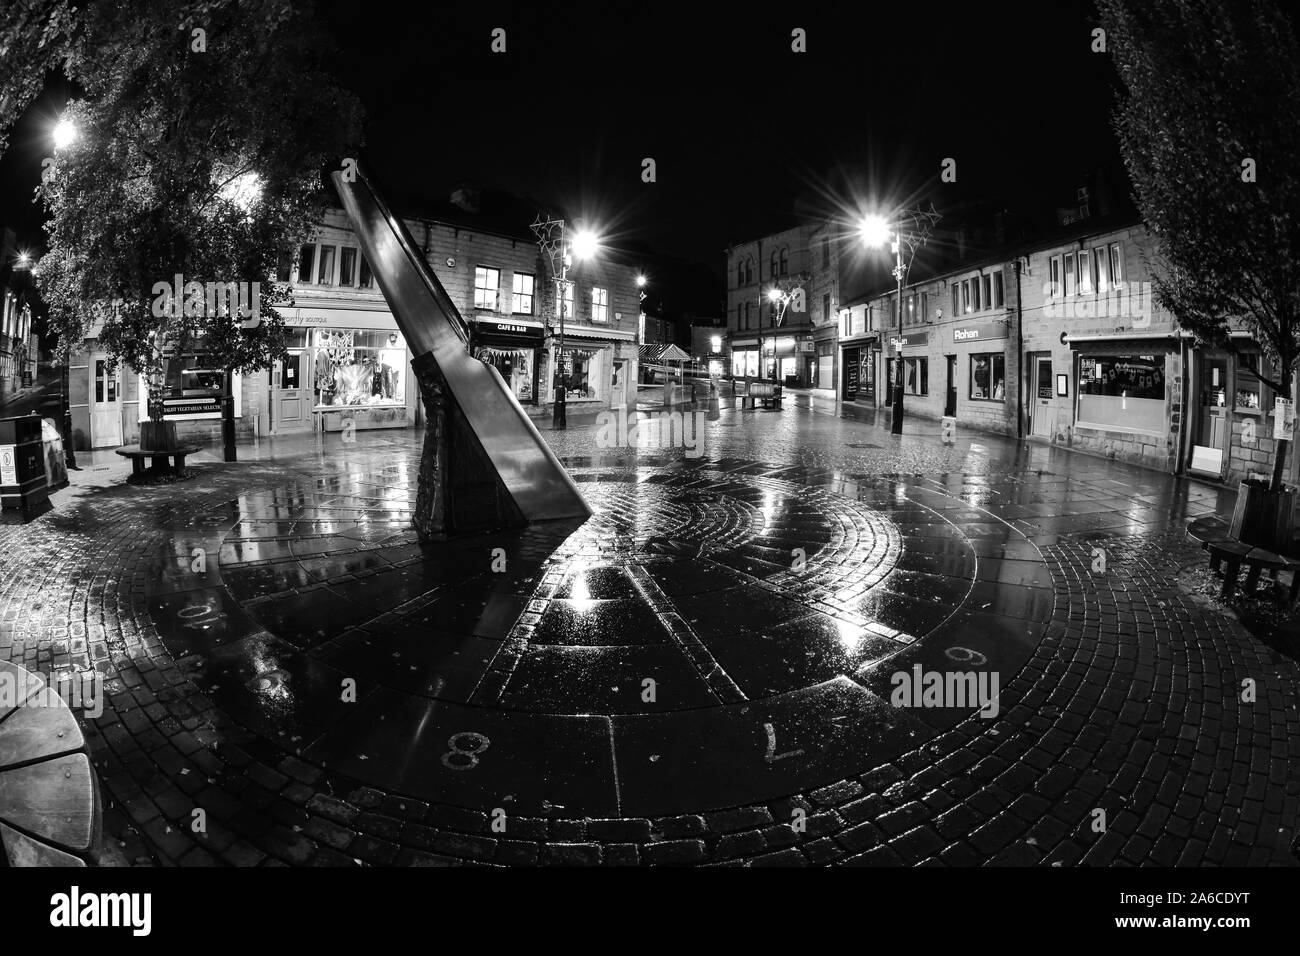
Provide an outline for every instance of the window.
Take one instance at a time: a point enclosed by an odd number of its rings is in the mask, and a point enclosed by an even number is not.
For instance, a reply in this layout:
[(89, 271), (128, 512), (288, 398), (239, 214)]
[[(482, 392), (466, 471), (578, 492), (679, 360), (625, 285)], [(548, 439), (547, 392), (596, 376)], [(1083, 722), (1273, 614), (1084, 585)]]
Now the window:
[(1109, 291), (1110, 287), (1109, 272), (1109, 257), (1106, 247), (1100, 247), (1092, 250), (1093, 268), (1096, 278), (1096, 292), (1103, 294)]
[(750, 308), (752, 303), (746, 302), (744, 305), (744, 328), (748, 329), (750, 327), (751, 315)]
[(770, 268), (769, 277), (775, 277), (778, 273), (778, 252), (774, 249), (771, 254), (770, 261)]
[(787, 251), (784, 247), (780, 253), (780, 274), (784, 275), (788, 274), (788, 268)]
[(921, 396), (928, 395), (928, 358), (904, 358), (904, 390), (906, 394)]
[(962, 313), (968, 313), (972, 311), (971, 290), (971, 285), (970, 280), (963, 280), (961, 285), (962, 291)]
[(1109, 247), (1110, 269), (1110, 279), (1113, 286), (1117, 289), (1121, 289), (1123, 280), (1122, 269), (1122, 265), (1121, 248), (1119, 243), (1112, 243)]
[(299, 282), (311, 284), (312, 280), (316, 246), (308, 243), (300, 248), (298, 270)]
[(276, 278), (278, 282), (289, 282), (291, 277), (292, 263), (292, 256), (286, 251), (279, 254), (277, 265)]
[(534, 276), (526, 273), (515, 272), (512, 279), (513, 285), (513, 300), (512, 311), (516, 314), (533, 315), (534, 285)]
[(360, 273), (358, 287), (364, 289), (374, 288), (374, 276), (367, 260), (362, 255), (360, 263)]
[(336, 254), (336, 247), (332, 245), (320, 245), (319, 250), (319, 259), (317, 271), (317, 284), (324, 286), (333, 285)]
[(958, 284), (954, 281), (950, 284), (951, 294), (951, 313), (954, 318), (960, 315), (961, 311), (959, 303), (959, 299)]
[(1062, 260), (1060, 256), (1055, 256), (1050, 259), (1049, 270), (1049, 296), (1052, 298), (1058, 298), (1062, 296)]
[(1092, 259), (1089, 251), (1080, 251), (1076, 253), (1077, 263), (1077, 272), (1078, 294), (1082, 295), (1092, 293), (1094, 289), (1094, 283), (1092, 277)]
[(828, 293), (823, 295), (823, 321), (827, 324), (829, 324), (831, 307), (830, 294)]
[(1165, 357), (1161, 355), (1121, 355), (1099, 356), (1085, 355), (1080, 357), (1077, 416), (1079, 427), (1105, 428), (1111, 430), (1140, 432), (1159, 436), (1167, 434), (1165, 391)]
[(986, 353), (971, 355), (971, 367), (969, 397), (973, 400), (998, 401), (1005, 401), (1005, 356), (1000, 353)]
[(576, 316), (575, 307), (575, 284), (571, 281), (567, 281), (564, 290), (563, 315), (566, 319), (572, 319)]
[(1064, 296), (1072, 296), (1076, 294), (1075, 281), (1075, 268), (1076, 258), (1073, 253), (1063, 255), (1064, 279)]
[(753, 282), (752, 265), (752, 259), (747, 259), (745, 266), (745, 280), (747, 284)]
[(992, 303), (992, 308), (999, 309), (1004, 307), (1004, 298), (1003, 275), (1000, 270), (992, 274), (992, 290), (993, 294)]
[(823, 237), (821, 242), (822, 250), (822, 265), (824, 269), (828, 269), (830, 266), (830, 245), (828, 237)]
[(608, 321), (608, 289), (597, 287), (592, 287), (591, 292), (592, 312), (591, 317), (593, 322), (599, 322), (603, 323)]
[(405, 405), (406, 399), (404, 376), (406, 365), (406, 345), (400, 334), (380, 331), (349, 329), (312, 329), (312, 344), (314, 356), (311, 386), (314, 390), (316, 407)]
[(478, 309), (493, 312), (497, 311), (499, 283), (499, 270), (481, 266), (477, 266), (475, 272), (474, 306)]
[(1254, 353), (1241, 355), (1237, 366), (1236, 389), (1234, 404), (1236, 412), (1259, 413), (1262, 408), (1271, 412), (1269, 405), (1265, 403), (1266, 389), (1257, 374), (1259, 355)]
[(921, 323), (928, 323), (929, 319), (929, 293), (923, 292), (920, 295), (920, 311), (919, 315)]
[(907, 304), (906, 321), (908, 325), (914, 324), (916, 320), (916, 294), (910, 294), (907, 298)]
[(992, 278), (991, 274), (985, 274), (980, 277), (981, 293), (980, 301), (984, 309), (988, 309), (992, 307)]
[(738, 260), (737, 265), (737, 285), (738, 287), (743, 285), (745, 281), (744, 274), (744, 264)]
[(341, 251), (340, 260), (339, 287), (351, 287), (355, 285), (356, 280), (357, 248), (344, 247)]

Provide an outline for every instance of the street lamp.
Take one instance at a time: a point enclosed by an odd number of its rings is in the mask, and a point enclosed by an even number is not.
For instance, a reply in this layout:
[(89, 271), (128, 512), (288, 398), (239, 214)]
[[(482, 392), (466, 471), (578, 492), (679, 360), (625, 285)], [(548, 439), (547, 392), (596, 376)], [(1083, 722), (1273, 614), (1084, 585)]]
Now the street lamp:
[(53, 141), (56, 149), (66, 148), (77, 138), (77, 130), (75, 124), (69, 119), (65, 117), (58, 122), (53, 129), (52, 134)]
[[(889, 240), (896, 264), (892, 272), (897, 282), (897, 319), (898, 341), (894, 363), (891, 427), (891, 434), (901, 434), (904, 414), (902, 372), (903, 287), (917, 249), (925, 244), (941, 216), (932, 204), (928, 212), (917, 207), (901, 215), (898, 223), (892, 224), (882, 216), (872, 214), (860, 220), (858, 232), (865, 245), (876, 249)], [(902, 250), (904, 243), (909, 247), (908, 262), (904, 264)]]
[(550, 258), (556, 283), (556, 303), (560, 326), (559, 343), (553, 376), (556, 381), (553, 417), (553, 429), (567, 430), (566, 384), (562, 375), (564, 356), (567, 272), (574, 259), (586, 259), (594, 257), (599, 249), (599, 238), (589, 230), (581, 229), (576, 231), (570, 239), (566, 234), (565, 220), (542, 220), (540, 215), (531, 226), (541, 249)]

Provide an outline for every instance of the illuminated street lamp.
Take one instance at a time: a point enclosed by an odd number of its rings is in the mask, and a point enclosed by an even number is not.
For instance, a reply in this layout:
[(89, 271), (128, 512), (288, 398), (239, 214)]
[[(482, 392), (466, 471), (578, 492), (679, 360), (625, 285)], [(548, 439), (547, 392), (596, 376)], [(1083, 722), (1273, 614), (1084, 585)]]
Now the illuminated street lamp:
[(52, 134), (53, 141), (56, 149), (65, 148), (75, 141), (77, 134), (76, 126), (71, 120), (65, 117), (58, 122), (53, 129)]
[(567, 277), (567, 272), (574, 259), (592, 259), (599, 251), (600, 240), (591, 230), (582, 229), (575, 231), (571, 239), (566, 236), (566, 223), (562, 220), (542, 219), (540, 214), (531, 226), (541, 249), (550, 258), (556, 283), (556, 301), (560, 327), (559, 343), (553, 376), (556, 380), (553, 427), (560, 430), (567, 430), (566, 393), (567, 389), (562, 376), (564, 353)]
[[(903, 287), (917, 249), (926, 243), (934, 227), (941, 217), (932, 204), (928, 212), (917, 207), (903, 214), (899, 219), (907, 225), (889, 223), (884, 217), (875, 214), (864, 217), (859, 224), (858, 233), (864, 244), (871, 248), (879, 248), (889, 240), (896, 264), (892, 273), (897, 281), (897, 325), (899, 341), (894, 362), (891, 428), (891, 434), (901, 434), (904, 413), (903, 400), (902, 334), (903, 322)], [(909, 247), (908, 262), (904, 264), (902, 250), (904, 243)]]

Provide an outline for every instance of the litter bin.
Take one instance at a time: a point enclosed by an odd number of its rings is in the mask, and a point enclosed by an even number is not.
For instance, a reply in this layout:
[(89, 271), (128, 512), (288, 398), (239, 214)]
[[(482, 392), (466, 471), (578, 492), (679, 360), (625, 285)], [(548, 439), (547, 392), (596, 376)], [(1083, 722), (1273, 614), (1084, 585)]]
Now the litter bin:
[(27, 510), (44, 503), (48, 499), (41, 418), (37, 415), (0, 419), (0, 508)]

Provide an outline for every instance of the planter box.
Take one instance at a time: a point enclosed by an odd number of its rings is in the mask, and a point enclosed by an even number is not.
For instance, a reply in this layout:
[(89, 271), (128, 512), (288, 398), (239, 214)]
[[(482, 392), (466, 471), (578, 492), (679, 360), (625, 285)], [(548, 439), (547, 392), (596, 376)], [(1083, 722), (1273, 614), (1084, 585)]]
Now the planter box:
[(1293, 529), (1293, 518), (1297, 497), (1297, 487), (1284, 485), (1277, 492), (1269, 491), (1268, 482), (1257, 479), (1246, 479), (1239, 482), (1238, 493), (1229, 531), (1231, 537), (1243, 543), (1283, 554), (1291, 549)]

